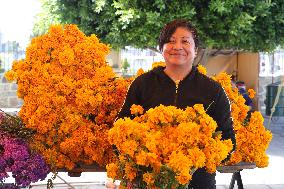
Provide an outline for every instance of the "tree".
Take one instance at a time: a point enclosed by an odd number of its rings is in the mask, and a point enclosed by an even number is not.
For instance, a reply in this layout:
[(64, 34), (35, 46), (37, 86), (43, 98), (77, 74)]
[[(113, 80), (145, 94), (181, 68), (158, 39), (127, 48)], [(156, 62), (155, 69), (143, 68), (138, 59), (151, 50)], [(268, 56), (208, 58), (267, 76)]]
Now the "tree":
[(31, 38), (45, 34), (48, 30), (51, 24), (59, 24), (60, 22), (60, 18), (59, 20), (60, 15), (58, 13), (58, 5), (56, 1), (57, 0), (41, 0), (42, 6), (42, 12), (41, 12), (37, 15), (36, 16), (36, 20), (33, 29), (33, 34), (32, 32)]
[(122, 70), (123, 74), (126, 74), (128, 69), (129, 69), (130, 65), (127, 59), (124, 59), (123, 63), (122, 64)]
[(95, 33), (104, 42), (109, 43), (114, 47), (120, 48), (127, 46), (132, 46), (140, 48), (149, 48), (156, 49), (159, 32), (165, 23), (176, 18), (183, 18), (191, 20), (198, 30), (202, 42), (200, 47), (210, 49), (225, 49), (241, 51), (263, 51), (267, 52), (272, 51), (279, 46), (284, 46), (284, 0), (181, 0), (177, 1), (163, 0), (55, 0), (58, 8), (55, 12), (59, 16), (61, 23), (75, 23), (87, 34)]

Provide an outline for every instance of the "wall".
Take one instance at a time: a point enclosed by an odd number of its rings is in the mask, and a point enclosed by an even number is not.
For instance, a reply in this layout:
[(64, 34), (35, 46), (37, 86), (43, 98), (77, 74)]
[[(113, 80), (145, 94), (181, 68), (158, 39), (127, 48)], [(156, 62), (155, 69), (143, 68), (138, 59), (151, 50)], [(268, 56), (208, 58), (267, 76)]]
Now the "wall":
[[(255, 90), (256, 94), (258, 94), (259, 94), (258, 87), (259, 89), (259, 54), (257, 53), (239, 53), (237, 57), (237, 63), (238, 75), (237, 79), (245, 82), (247, 89), (251, 88)], [(258, 110), (259, 110), (259, 104), (258, 106), (259, 97), (260, 96), (256, 95), (254, 99), (253, 100), (255, 109)]]
[(223, 55), (219, 55), (217, 56), (211, 57), (209, 58), (207, 63), (205, 66), (207, 69), (207, 74), (208, 76), (212, 76), (220, 73), (221, 72), (225, 72), (232, 75), (233, 74), (237, 71), (237, 66), (236, 68), (237, 62), (237, 60), (236, 55), (226, 55), (228, 56)]
[(106, 58), (109, 65), (115, 68), (119, 68), (121, 63), (121, 55), (120, 51), (111, 50), (109, 54), (108, 54)]
[[(247, 87), (247, 89), (251, 88), (255, 90), (258, 95), (258, 91), (259, 79), (259, 54), (257, 53), (238, 53), (234, 55), (220, 55), (213, 57), (209, 57), (208, 62), (205, 66), (207, 69), (208, 75), (211, 76), (215, 75), (221, 72), (225, 72), (229, 74), (234, 75), (236, 76), (236, 80), (240, 81), (244, 81)], [(259, 110), (259, 106), (258, 104), (260, 96), (256, 95), (253, 101), (255, 109), (255, 110)]]
[(22, 106), (23, 102), (22, 100), (18, 98), (16, 92), (17, 94), (17, 84), (14, 82), (11, 83), (6, 81), (6, 80), (3, 75), (4, 74), (0, 74), (0, 108), (18, 108)]
[(109, 54), (108, 54), (106, 58), (109, 66), (111, 66), (116, 74), (121, 75), (121, 53), (120, 51), (112, 50), (111, 50)]
[(258, 86), (259, 68), (259, 54), (257, 53), (239, 53), (237, 57), (238, 61), (237, 67), (238, 69), (238, 80), (244, 81), (246, 84), (247, 88), (252, 88), (255, 90), (257, 90)]

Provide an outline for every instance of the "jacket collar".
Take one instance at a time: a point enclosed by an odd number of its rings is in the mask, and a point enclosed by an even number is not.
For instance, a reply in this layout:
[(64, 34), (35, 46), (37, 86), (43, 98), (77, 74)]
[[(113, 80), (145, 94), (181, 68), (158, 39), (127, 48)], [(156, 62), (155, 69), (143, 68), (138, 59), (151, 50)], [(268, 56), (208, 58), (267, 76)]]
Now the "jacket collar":
[[(165, 67), (161, 66), (159, 66), (155, 68), (152, 71), (152, 72), (160, 77), (164, 78), (168, 78), (168, 79), (172, 80), (164, 71)], [(196, 74), (197, 70), (196, 66), (192, 66), (192, 70), (191, 71), (182, 81), (187, 80), (192, 80)]]

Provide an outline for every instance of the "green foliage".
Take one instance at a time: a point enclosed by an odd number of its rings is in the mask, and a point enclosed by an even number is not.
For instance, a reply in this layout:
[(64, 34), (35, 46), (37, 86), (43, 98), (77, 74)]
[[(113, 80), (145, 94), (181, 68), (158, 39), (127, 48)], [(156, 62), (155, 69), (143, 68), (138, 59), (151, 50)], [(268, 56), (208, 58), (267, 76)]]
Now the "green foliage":
[(31, 38), (45, 34), (48, 30), (51, 24), (58, 24), (60, 23), (59, 19), (60, 15), (58, 13), (58, 5), (56, 1), (57, 0), (41, 0), (42, 6), (42, 12), (40, 13), (36, 16), (36, 20), (33, 29), (33, 33), (31, 37)]
[(123, 63), (122, 64), (122, 72), (125, 73), (126, 73), (128, 69), (130, 66), (130, 65), (127, 59), (124, 59)]
[(52, 0), (55, 1), (58, 9), (52, 13), (56, 13), (59, 16), (61, 23), (72, 23), (76, 24), (87, 34), (95, 33), (104, 42), (109, 43), (116, 48), (122, 48), (129, 45), (139, 48), (156, 48), (159, 33), (164, 24), (176, 18), (182, 18), (191, 20), (198, 30), (202, 42), (201, 47), (205, 48), (226, 49), (256, 51), (272, 51), (279, 46), (284, 46), (284, 0), (188, 0), (171, 1), (167, 0)]

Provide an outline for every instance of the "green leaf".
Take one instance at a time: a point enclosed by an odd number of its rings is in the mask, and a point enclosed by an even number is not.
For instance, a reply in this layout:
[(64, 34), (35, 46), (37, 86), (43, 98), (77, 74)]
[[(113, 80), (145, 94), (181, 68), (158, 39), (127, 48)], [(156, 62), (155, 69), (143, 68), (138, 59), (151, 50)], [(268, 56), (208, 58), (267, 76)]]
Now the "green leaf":
[(42, 0), (45, 8), (37, 23), (34, 28), (34, 36), (44, 33), (51, 23), (72, 23), (77, 24), (80, 29), (88, 35), (94, 33), (104, 42), (110, 44), (114, 48), (123, 48), (126, 46), (131, 46), (141, 48), (156, 48), (160, 30), (165, 24), (174, 19), (181, 18), (187, 19), (192, 21), (198, 30), (201, 41), (201, 48), (241, 50), (250, 51), (272, 51), (277, 47), (284, 47), (284, 4), (283, 0), (267, 0), (263, 1), (255, 0), (248, 1), (240, 0), (193, 0), (189, 1), (185, 0), (174, 1), (154, 0), (150, 2), (145, 0), (70, 0)]

